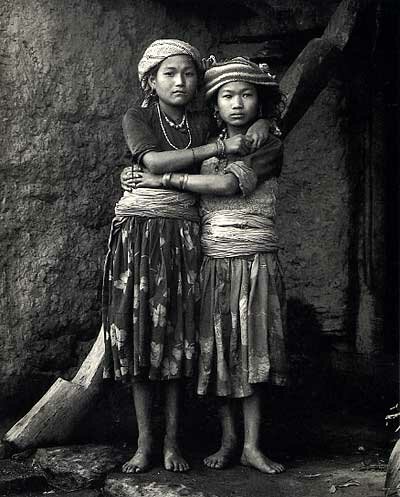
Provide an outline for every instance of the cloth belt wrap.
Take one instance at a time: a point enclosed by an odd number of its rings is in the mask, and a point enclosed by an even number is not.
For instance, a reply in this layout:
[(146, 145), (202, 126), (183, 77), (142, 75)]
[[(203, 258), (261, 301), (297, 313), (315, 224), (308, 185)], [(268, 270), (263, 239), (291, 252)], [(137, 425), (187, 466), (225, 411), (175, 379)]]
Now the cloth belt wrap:
[(160, 189), (144, 188), (140, 188), (129, 192), (124, 192), (124, 194), (115, 207), (115, 214), (118, 218), (122, 217), (139, 216), (156, 218), (160, 217), (165, 218), (183, 219), (192, 221), (199, 222), (199, 217), (198, 210), (196, 206), (196, 197), (189, 193)]
[(246, 212), (225, 210), (219, 211), (207, 214), (202, 218), (202, 229), (201, 242), (204, 255), (215, 258), (238, 257), (256, 254), (262, 252), (274, 252), (279, 250), (278, 238), (276, 233), (274, 220), (257, 214), (251, 214)]

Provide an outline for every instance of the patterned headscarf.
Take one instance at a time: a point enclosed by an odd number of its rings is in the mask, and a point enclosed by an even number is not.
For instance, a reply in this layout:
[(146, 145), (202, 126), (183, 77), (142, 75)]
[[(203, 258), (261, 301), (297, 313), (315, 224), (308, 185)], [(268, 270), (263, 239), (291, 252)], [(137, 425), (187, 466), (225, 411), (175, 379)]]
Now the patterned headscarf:
[(275, 80), (275, 76), (269, 72), (269, 68), (267, 64), (257, 64), (252, 62), (248, 59), (243, 57), (236, 57), (228, 61), (216, 63), (214, 58), (211, 66), (206, 71), (204, 76), (205, 94), (206, 99), (210, 99), (217, 91), (220, 87), (227, 83), (234, 82), (244, 82), (251, 83), (255, 85), (269, 86), (278, 87), (278, 83)]
[(149, 72), (168, 57), (178, 55), (187, 55), (191, 57), (199, 71), (202, 72), (202, 60), (199, 51), (194, 47), (183, 41), (175, 39), (159, 39), (150, 44), (144, 53), (138, 64), (138, 75), (141, 86), (145, 93), (149, 93), (150, 89), (148, 80)]

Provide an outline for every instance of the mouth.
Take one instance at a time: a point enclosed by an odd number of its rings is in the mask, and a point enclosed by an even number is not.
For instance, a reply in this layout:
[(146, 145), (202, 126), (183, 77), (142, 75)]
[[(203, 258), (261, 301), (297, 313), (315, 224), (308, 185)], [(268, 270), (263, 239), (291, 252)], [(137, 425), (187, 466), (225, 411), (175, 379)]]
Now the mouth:
[(231, 118), (236, 119), (243, 118), (244, 116), (244, 114), (242, 113), (234, 113), (236, 114), (231, 114), (230, 116)]
[(186, 95), (186, 92), (178, 90), (173, 92), (171, 92), (175, 95), (181, 96)]

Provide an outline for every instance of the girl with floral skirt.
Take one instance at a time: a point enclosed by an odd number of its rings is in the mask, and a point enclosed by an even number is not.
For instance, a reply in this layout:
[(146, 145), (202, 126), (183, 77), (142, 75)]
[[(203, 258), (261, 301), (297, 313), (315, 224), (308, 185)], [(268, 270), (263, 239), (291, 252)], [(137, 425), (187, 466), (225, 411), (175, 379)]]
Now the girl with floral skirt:
[[(199, 299), (198, 277), (200, 244), (199, 235), (199, 218), (195, 195), (189, 192), (176, 192), (166, 189), (142, 189), (139, 196), (134, 188), (124, 194), (116, 206), (105, 265), (103, 291), (103, 323), (105, 342), (104, 377), (132, 382), (138, 430), (138, 448), (132, 458), (123, 465), (123, 472), (143, 472), (151, 466), (153, 451), (152, 418), (152, 401), (155, 382), (160, 381), (165, 391), (165, 407), (166, 429), (163, 448), (164, 467), (173, 471), (185, 471), (190, 467), (179, 451), (178, 439), (180, 379), (193, 376), (196, 358), (195, 304)], [(260, 126), (256, 137), (235, 136), (223, 143), (221, 139), (207, 143), (210, 121), (204, 113), (189, 112), (187, 106), (194, 98), (202, 73), (202, 63), (198, 50), (181, 40), (156, 40), (148, 47), (139, 63), (138, 74), (145, 97), (142, 107), (131, 107), (123, 118), (123, 131), (136, 169), (161, 174), (171, 174), (177, 172), (194, 172), (203, 160), (226, 152), (243, 155), (258, 145), (265, 132), (265, 123)]]
[[(278, 138), (271, 135), (266, 144), (256, 152), (244, 157), (228, 152), (226, 157), (212, 157), (203, 161), (200, 176), (177, 173), (156, 176), (141, 172), (135, 180), (137, 187), (156, 187), (162, 184), (180, 190), (201, 193), (201, 240), (204, 257), (201, 270), (200, 356), (199, 360), (198, 393), (214, 395), (222, 398), (221, 410), (222, 440), (220, 449), (204, 461), (207, 466), (220, 469), (226, 467), (231, 461), (237, 449), (237, 439), (234, 417), (234, 404), (241, 403), (244, 420), (244, 442), (240, 462), (266, 473), (281, 473), (284, 469), (282, 465), (271, 460), (260, 449), (261, 398), (260, 385), (264, 383), (283, 385), (287, 379), (287, 369), (285, 339), (285, 298), (282, 272), (278, 257), (278, 239), (275, 228), (275, 209), (277, 190), (277, 180), (282, 166), (282, 144)], [(233, 137), (243, 135), (257, 118), (262, 104), (279, 112), (281, 100), (279, 87), (269, 72), (244, 58), (239, 57), (223, 63), (216, 63), (205, 72), (206, 98), (214, 101), (215, 109), (225, 127), (220, 136), (226, 143)]]

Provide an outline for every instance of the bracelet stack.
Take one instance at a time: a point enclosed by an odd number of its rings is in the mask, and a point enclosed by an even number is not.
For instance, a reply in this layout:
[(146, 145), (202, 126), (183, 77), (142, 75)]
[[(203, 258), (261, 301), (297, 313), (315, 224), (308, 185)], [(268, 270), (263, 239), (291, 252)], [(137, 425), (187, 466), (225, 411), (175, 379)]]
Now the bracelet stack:
[(166, 188), (170, 186), (171, 181), (172, 173), (166, 173), (164, 174), (163, 175), (161, 181), (162, 186), (166, 187)]
[(180, 190), (184, 190), (185, 189), (189, 178), (187, 173), (185, 174), (180, 175), (179, 180), (179, 188)]
[(226, 146), (224, 141), (219, 137), (218, 137), (216, 141), (217, 149), (217, 157), (220, 159), (222, 159), (226, 157)]

